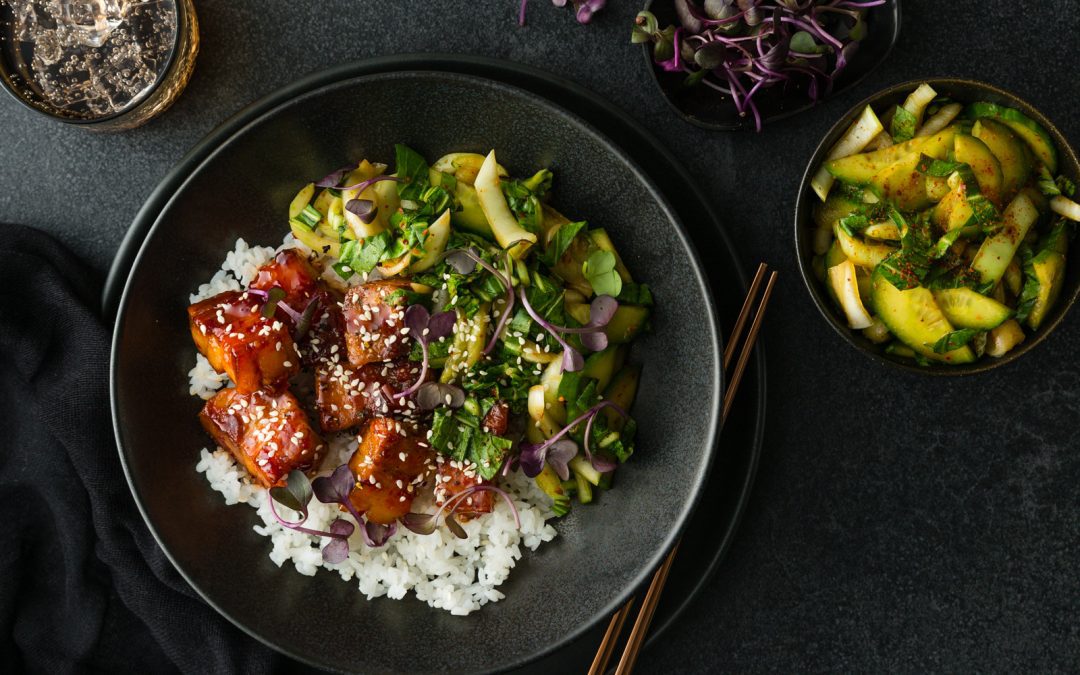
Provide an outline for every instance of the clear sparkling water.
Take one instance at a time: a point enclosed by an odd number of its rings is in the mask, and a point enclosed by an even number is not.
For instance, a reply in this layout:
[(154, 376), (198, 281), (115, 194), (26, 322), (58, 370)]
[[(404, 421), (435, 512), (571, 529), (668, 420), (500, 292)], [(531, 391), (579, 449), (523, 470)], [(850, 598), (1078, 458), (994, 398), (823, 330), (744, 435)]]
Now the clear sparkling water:
[(108, 116), (130, 108), (146, 96), (166, 69), (176, 40), (177, 12), (175, 0), (0, 0), (0, 45), (14, 84), (42, 107), (67, 116), (90, 119)]

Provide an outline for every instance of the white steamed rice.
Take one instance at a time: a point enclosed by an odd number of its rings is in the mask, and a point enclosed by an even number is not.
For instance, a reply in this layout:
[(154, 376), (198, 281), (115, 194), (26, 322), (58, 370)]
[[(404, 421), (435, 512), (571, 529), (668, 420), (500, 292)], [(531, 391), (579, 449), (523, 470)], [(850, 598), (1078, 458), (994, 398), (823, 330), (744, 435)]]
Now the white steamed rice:
[[(267, 490), (251, 482), (247, 473), (226, 449), (202, 449), (196, 468), (229, 505), (243, 503), (255, 508), (260, 521), (253, 529), (270, 540), (269, 558), (279, 567), (290, 561), (299, 573), (312, 577), (320, 567), (337, 572), (344, 581), (355, 580), (360, 591), (369, 599), (382, 596), (400, 600), (411, 590), (419, 600), (457, 615), (466, 615), (505, 596), (496, 588), (505, 581), (522, 554), (522, 546), (532, 550), (555, 537), (557, 531), (545, 521), (552, 516), (547, 496), (529, 479), (516, 472), (499, 485), (511, 495), (520, 515), (521, 528), (516, 527), (510, 508), (499, 498), (492, 513), (463, 524), (469, 538), (460, 540), (443, 528), (430, 535), (418, 535), (401, 527), (385, 546), (374, 550), (365, 546), (358, 530), (351, 536), (349, 557), (340, 564), (325, 564), (320, 553), (324, 540), (286, 528), (275, 520), (267, 503)], [(227, 290), (239, 290), (251, 281), (258, 267), (270, 260), (276, 252), (272, 247), (252, 247), (239, 238), (233, 251), (228, 252), (221, 269), (189, 299), (193, 303)], [(229, 382), (227, 376), (217, 373), (200, 353), (189, 374), (191, 395), (207, 399)], [(347, 460), (356, 447), (356, 436), (345, 433), (328, 437), (329, 449), (318, 472), (325, 475)], [(311, 500), (306, 527), (325, 530), (341, 513), (337, 506)], [(295, 521), (299, 515), (278, 506), (280, 516)], [(288, 235), (283, 246), (303, 248)]]

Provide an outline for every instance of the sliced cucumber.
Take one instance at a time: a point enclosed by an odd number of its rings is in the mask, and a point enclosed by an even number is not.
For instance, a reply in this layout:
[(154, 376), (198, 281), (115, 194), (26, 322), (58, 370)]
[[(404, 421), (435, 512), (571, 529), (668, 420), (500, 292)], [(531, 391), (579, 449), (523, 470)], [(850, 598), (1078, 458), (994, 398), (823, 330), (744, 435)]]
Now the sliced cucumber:
[[(616, 404), (624, 410), (629, 411), (633, 403), (640, 379), (641, 369), (639, 365), (632, 364), (625, 366), (615, 374), (610, 383), (609, 387), (603, 392), (606, 399)], [(625, 421), (616, 411), (605, 408), (603, 413), (607, 415), (608, 426), (615, 431), (621, 430)]]
[(935, 135), (915, 138), (909, 141), (870, 152), (828, 161), (825, 166), (829, 173), (839, 180), (856, 185), (866, 185), (877, 173), (900, 160), (912, 155), (917, 157), (923, 154), (940, 159), (944, 159), (948, 151), (952, 149), (953, 139), (956, 133), (956, 126), (950, 126)]
[(1023, 292), (1023, 298), (1034, 298), (1034, 303), (1027, 318), (1028, 325), (1033, 329), (1038, 329), (1060, 296), (1064, 281), (1065, 257), (1056, 250), (1044, 249), (1029, 261), (1025, 267), (1027, 280)]
[(894, 252), (896, 248), (884, 244), (864, 242), (850, 235), (838, 225), (833, 230), (841, 250), (845, 256), (857, 265), (871, 269), (875, 268), (879, 263)]
[(855, 266), (849, 259), (829, 269), (829, 283), (833, 293), (845, 315), (849, 326), (853, 329), (859, 330), (867, 328), (873, 324), (873, 320), (865, 308), (861, 299), (858, 286)]
[(1026, 142), (1036, 156), (1051, 173), (1055, 173), (1057, 168), (1057, 152), (1053, 140), (1047, 131), (1039, 124), (1019, 111), (1015, 109), (988, 102), (981, 102), (970, 105), (968, 109), (968, 116), (974, 118), (992, 118), (1006, 125), (1022, 139)]
[(649, 308), (635, 305), (620, 305), (608, 324), (603, 329), (610, 342), (618, 344), (630, 342), (642, 329), (646, 325), (649, 315)]
[(916, 352), (928, 359), (955, 364), (968, 363), (974, 360), (974, 353), (966, 345), (954, 350), (940, 354), (933, 352), (932, 345), (955, 329), (938, 306), (931, 291), (923, 287), (917, 287), (903, 291), (896, 288), (879, 272), (875, 272), (872, 278), (873, 287), (872, 291), (873, 305), (876, 313), (894, 335)]
[(621, 347), (617, 346), (612, 346), (602, 351), (593, 353), (586, 359), (582, 372), (584, 376), (597, 380), (597, 391), (603, 392), (610, 382), (613, 376)]
[(290, 204), (288, 211), (288, 218), (293, 219), (298, 218), (303, 209), (311, 203), (315, 188), (314, 183), (308, 183), (299, 191)]
[(869, 184), (881, 198), (892, 202), (902, 211), (915, 211), (927, 206), (933, 202), (928, 194), (926, 177), (916, 169), (921, 157), (917, 155), (908, 155), (879, 172), (870, 180)]
[(1001, 165), (988, 146), (976, 137), (964, 134), (957, 134), (954, 139), (954, 153), (956, 161), (968, 164), (974, 174), (979, 186), (980, 192), (995, 204), (1000, 204), (1003, 180)]
[(1000, 163), (1002, 178), (1001, 196), (1003, 200), (1011, 199), (1026, 182), (1031, 171), (1031, 166), (1021, 140), (1006, 126), (989, 118), (983, 118), (975, 122), (972, 131), (972, 135), (984, 142)]
[(1004, 211), (1002, 229), (984, 240), (973, 260), (972, 267), (980, 276), (981, 282), (997, 282), (1002, 276), (1016, 252), (1017, 248), (1039, 216), (1038, 210), (1025, 193), (1021, 192)]
[(958, 328), (970, 328), (986, 330), (993, 329), (1011, 317), (1013, 313), (1009, 307), (966, 287), (932, 291), (935, 300), (949, 322)]

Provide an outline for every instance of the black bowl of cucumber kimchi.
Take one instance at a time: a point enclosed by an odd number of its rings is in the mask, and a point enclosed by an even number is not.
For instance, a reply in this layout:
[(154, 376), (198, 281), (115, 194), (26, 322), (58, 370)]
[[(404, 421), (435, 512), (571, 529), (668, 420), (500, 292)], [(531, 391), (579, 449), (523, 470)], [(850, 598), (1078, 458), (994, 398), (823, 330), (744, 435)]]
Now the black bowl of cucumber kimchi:
[(1008, 91), (974, 80), (930, 77), (894, 85), (859, 103), (836, 122), (815, 150), (802, 179), (796, 203), (795, 238), (800, 271), (814, 302), (830, 325), (853, 346), (877, 360), (922, 373), (945, 376), (982, 372), (1022, 357), (1057, 327), (1080, 293), (1080, 266), (1075, 233), (1080, 219), (1080, 165), (1074, 150), (1056, 127), (1032, 105)]

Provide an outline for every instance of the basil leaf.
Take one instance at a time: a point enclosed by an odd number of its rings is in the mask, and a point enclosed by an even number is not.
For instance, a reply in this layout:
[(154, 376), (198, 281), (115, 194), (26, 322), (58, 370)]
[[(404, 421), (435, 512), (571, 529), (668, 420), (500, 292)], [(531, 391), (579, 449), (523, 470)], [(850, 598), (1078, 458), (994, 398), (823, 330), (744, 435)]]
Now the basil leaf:
[(915, 115), (901, 106), (897, 106), (893, 118), (890, 131), (893, 138), (896, 143), (904, 142), (913, 138), (916, 130), (917, 120)]
[(967, 166), (966, 164), (958, 162), (941, 160), (922, 154), (919, 162), (916, 166), (916, 171), (927, 175), (937, 177), (947, 177), (958, 170), (962, 166)]
[(542, 262), (549, 267), (554, 267), (572, 244), (574, 239), (587, 224), (584, 220), (579, 222), (564, 223), (557, 229), (554, 236), (544, 252)]
[(934, 353), (941, 354), (947, 353), (966, 345), (978, 334), (982, 331), (970, 328), (966, 328), (953, 331), (947, 334), (932, 344), (926, 343), (933, 349)]

